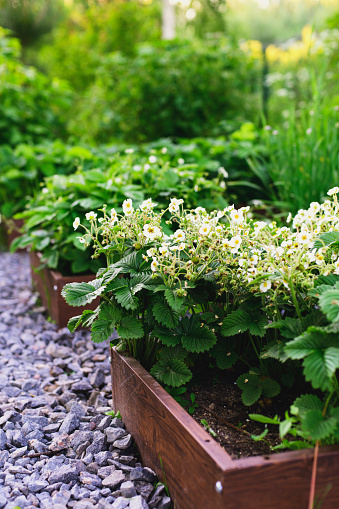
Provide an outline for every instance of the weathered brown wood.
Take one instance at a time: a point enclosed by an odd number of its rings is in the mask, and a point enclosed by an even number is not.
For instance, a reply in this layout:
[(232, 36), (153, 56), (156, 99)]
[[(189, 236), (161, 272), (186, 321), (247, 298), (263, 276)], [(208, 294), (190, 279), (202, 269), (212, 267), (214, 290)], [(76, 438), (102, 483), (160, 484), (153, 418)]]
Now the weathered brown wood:
[[(20, 219), (12, 219), (10, 220), (9, 221), (9, 225), (7, 224), (2, 225), (2, 235), (6, 246), (9, 248), (14, 239), (15, 239), (21, 235), (20, 230), (24, 223), (24, 221)], [(18, 251), (22, 251), (25, 249), (21, 249)]]
[(60, 328), (66, 327), (69, 319), (76, 315), (80, 315), (84, 309), (95, 309), (99, 302), (98, 298), (88, 305), (83, 307), (73, 307), (68, 305), (62, 296), (61, 292), (65, 284), (73, 282), (91, 282), (96, 277), (93, 275), (69, 276), (66, 277), (56, 271), (45, 268), (41, 269), (41, 253), (30, 252), (31, 275), (33, 283), (37, 290), (41, 298), (43, 306), (47, 309), (50, 316)]
[[(112, 363), (113, 375), (112, 386), (114, 411), (120, 410), (125, 423), (135, 440), (144, 463), (155, 470), (160, 480), (164, 479), (164, 473), (176, 509), (307, 509), (313, 457), (313, 450), (296, 451), (261, 457), (233, 460), (141, 366), (134, 358), (122, 356), (112, 349)], [(321, 449), (319, 454), (316, 489), (318, 493), (333, 485), (321, 504), (321, 509), (339, 509), (339, 448)], [(222, 486), (221, 494), (215, 490), (218, 480)]]

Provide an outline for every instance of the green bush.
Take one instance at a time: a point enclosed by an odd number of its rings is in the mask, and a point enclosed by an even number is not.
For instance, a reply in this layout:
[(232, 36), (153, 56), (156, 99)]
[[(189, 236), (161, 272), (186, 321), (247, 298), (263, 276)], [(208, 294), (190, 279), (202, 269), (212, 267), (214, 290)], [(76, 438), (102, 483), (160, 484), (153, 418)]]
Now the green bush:
[(94, 85), (90, 88), (79, 106), (79, 110), (70, 128), (74, 134), (97, 141), (106, 142), (117, 137), (129, 141), (146, 141), (168, 136), (193, 138), (192, 137), (220, 134), (223, 130), (220, 121), (231, 120), (240, 121), (254, 116), (259, 101), (255, 93), (258, 74), (255, 61), (227, 41), (209, 42), (167, 42), (156, 45), (140, 45), (136, 57), (130, 58), (118, 53), (107, 56), (98, 71)]
[(161, 24), (161, 17), (159, 4), (155, 2), (145, 6), (138, 1), (118, 1), (94, 4), (87, 8), (79, 5), (74, 5), (68, 17), (58, 27), (54, 32), (51, 40), (42, 47), (38, 55), (38, 62), (50, 75), (69, 80), (70, 85), (77, 91), (86, 89), (94, 80), (96, 70), (104, 55), (116, 51), (120, 51), (126, 55), (133, 55), (137, 43), (156, 40), (160, 40)]
[(58, 80), (51, 80), (33, 68), (25, 66), (20, 63), (20, 45), (17, 39), (9, 37), (9, 32), (0, 27), (0, 65), (1, 69), (0, 92), (0, 144), (15, 145), (19, 143), (34, 143), (65, 134), (65, 126), (62, 114), (69, 105), (70, 94), (68, 89), (64, 83)]
[(23, 210), (31, 197), (36, 195), (44, 178), (56, 174), (70, 174), (80, 168), (87, 169), (102, 165), (107, 159), (106, 153), (99, 153), (93, 150), (89, 151), (86, 147), (66, 145), (59, 140), (39, 145), (18, 144), (14, 149), (7, 145), (0, 145), (0, 213), (9, 219), (16, 213)]

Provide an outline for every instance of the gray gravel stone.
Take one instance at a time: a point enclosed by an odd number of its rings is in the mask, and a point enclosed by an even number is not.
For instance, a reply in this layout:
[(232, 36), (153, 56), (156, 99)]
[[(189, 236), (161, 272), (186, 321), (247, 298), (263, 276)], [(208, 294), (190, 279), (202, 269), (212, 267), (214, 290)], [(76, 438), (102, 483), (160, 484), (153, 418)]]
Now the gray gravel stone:
[(122, 497), (118, 497), (115, 501), (111, 507), (113, 508), (111, 509), (124, 509), (129, 506), (130, 502), (130, 501)]
[(129, 506), (130, 509), (149, 509), (149, 507), (148, 505), (142, 496), (138, 495), (132, 498), (131, 498)]
[(119, 487), (121, 483), (125, 481), (126, 479), (126, 475), (120, 470), (115, 470), (114, 472), (104, 479), (103, 478), (102, 484), (104, 487), (108, 487), (112, 489), (113, 490)]
[(80, 417), (79, 417), (75, 414), (71, 413), (67, 415), (59, 429), (59, 433), (64, 434), (62, 433), (70, 434), (77, 429), (80, 423)]
[[(46, 320), (42, 308), (36, 307), (37, 296), (30, 291), (30, 275), (28, 255), (24, 253), (14, 255), (0, 252), (0, 500), (0, 509), (10, 509), (17, 505), (23, 509), (112, 509), (118, 496), (118, 507), (129, 507), (129, 496), (137, 494), (146, 499), (154, 487), (148, 483), (144, 474), (133, 482), (129, 478), (130, 472), (140, 465), (132, 454), (132, 439), (121, 420), (104, 414), (110, 409), (111, 388), (108, 382), (110, 367), (104, 345), (91, 343), (89, 332), (81, 330), (71, 335), (67, 328), (58, 330), (55, 325)], [(151, 499), (155, 509), (161, 504), (166, 508), (166, 495), (155, 490)], [(124, 455), (127, 446), (128, 452)]]
[(130, 447), (132, 443), (132, 437), (129, 433), (127, 436), (115, 441), (113, 444), (114, 447), (124, 450)]
[(129, 481), (128, 481), (121, 483), (120, 489), (121, 495), (126, 498), (131, 498), (137, 495), (136, 489), (135, 488), (133, 482)]
[(62, 465), (58, 470), (52, 473), (49, 477), (49, 481), (51, 484), (60, 482), (67, 483), (68, 483), (73, 480), (77, 480), (79, 475), (79, 468), (76, 467), (78, 466), (66, 465)]
[(121, 428), (111, 427), (107, 427), (104, 431), (107, 438), (107, 442), (112, 444), (117, 440), (123, 437), (127, 434), (125, 429)]

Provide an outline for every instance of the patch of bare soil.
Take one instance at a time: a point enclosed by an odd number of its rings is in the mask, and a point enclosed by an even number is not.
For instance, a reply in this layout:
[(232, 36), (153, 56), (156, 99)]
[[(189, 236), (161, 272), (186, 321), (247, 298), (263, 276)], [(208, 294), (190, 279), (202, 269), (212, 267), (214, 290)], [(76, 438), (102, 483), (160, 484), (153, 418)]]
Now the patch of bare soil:
[(209, 426), (216, 434), (214, 438), (227, 452), (233, 459), (259, 455), (273, 454), (270, 446), (278, 445), (280, 441), (278, 426), (269, 425), (269, 432), (266, 436), (265, 441), (255, 442), (250, 435), (259, 435), (265, 430), (265, 425), (248, 418), (249, 413), (261, 414), (273, 418), (277, 413), (282, 419), (297, 395), (281, 394), (271, 400), (264, 399), (259, 401), (250, 407), (244, 406), (241, 400), (241, 391), (235, 383), (236, 378), (229, 373), (222, 373), (217, 380), (210, 377), (202, 383), (192, 386), (189, 392), (195, 395), (198, 406), (192, 416), (200, 425), (202, 419), (206, 420)]

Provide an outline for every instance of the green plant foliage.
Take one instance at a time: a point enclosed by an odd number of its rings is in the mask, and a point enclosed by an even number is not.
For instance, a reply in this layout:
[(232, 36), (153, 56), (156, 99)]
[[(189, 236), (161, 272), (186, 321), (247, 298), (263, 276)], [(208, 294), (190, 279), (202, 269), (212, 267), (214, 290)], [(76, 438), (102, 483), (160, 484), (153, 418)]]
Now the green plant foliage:
[(9, 37), (8, 32), (0, 27), (0, 63), (2, 71), (0, 86), (0, 94), (2, 106), (0, 113), (0, 144), (8, 144), (12, 146), (22, 143), (34, 143), (65, 134), (65, 127), (63, 115), (70, 104), (70, 95), (69, 90), (65, 83), (59, 80), (51, 80), (34, 68), (25, 66), (20, 63), (20, 45), (16, 39)]
[(224, 336), (231, 336), (242, 333), (247, 331), (251, 334), (263, 337), (265, 333), (265, 326), (267, 323), (267, 318), (261, 314), (257, 314), (253, 316), (249, 313), (242, 309), (237, 309), (239, 310), (234, 311), (224, 319), (222, 324), (221, 331)]
[[(135, 58), (129, 58), (118, 53), (106, 56), (97, 70), (95, 83), (88, 90), (85, 97), (79, 105), (76, 122), (71, 122), (70, 129), (75, 135), (102, 142), (117, 138), (136, 141), (154, 140), (160, 137), (187, 137), (218, 134), (224, 132), (221, 122), (253, 118), (255, 96), (250, 81), (257, 80), (259, 75), (253, 60), (248, 57), (236, 46), (227, 41), (212, 42), (167, 41), (154, 45), (139, 45)], [(175, 185), (176, 177), (169, 171), (158, 183), (162, 187)]]
[(278, 382), (268, 377), (264, 377), (256, 370), (251, 370), (251, 372), (243, 374), (238, 377), (237, 382), (238, 387), (243, 391), (241, 396), (243, 403), (247, 406), (251, 405), (258, 401), (260, 397), (271, 398), (279, 394), (280, 390), (280, 386)]
[(57, 27), (52, 36), (40, 50), (37, 56), (39, 66), (47, 70), (49, 74), (67, 79), (74, 90), (81, 91), (93, 82), (97, 68), (106, 54), (120, 50), (124, 55), (134, 55), (136, 43), (160, 40), (161, 30), (161, 14), (158, 2), (144, 3), (134, 1), (102, 2), (94, 2), (89, 6), (74, 5), (62, 22)]

